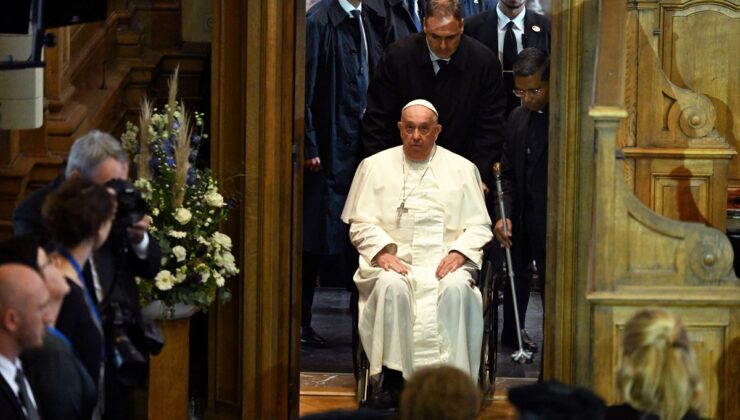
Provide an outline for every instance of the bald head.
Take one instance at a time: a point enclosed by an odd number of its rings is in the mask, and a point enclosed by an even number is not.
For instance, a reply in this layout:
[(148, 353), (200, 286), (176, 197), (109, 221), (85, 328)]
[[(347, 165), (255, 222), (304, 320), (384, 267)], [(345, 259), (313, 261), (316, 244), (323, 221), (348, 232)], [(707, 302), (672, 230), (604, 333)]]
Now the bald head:
[(41, 346), (48, 314), (46, 307), (49, 301), (49, 294), (40, 274), (26, 265), (11, 263), (0, 265), (0, 352), (12, 360), (22, 351), (26, 349)]

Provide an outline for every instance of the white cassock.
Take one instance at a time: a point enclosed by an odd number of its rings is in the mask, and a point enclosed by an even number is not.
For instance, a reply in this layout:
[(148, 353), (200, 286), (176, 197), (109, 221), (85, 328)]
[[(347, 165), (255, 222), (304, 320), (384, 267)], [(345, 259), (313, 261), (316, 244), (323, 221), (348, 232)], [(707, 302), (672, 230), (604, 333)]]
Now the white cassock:
[[(400, 371), (406, 379), (419, 367), (439, 363), (451, 364), (469, 373), (477, 381), (483, 329), (481, 293), (474, 284), (482, 259), (482, 247), (492, 239), (491, 222), (486, 209), (481, 179), (476, 168), (470, 161), (437, 145), (430, 163), (409, 161), (403, 158), (402, 145), (376, 154), (362, 161), (357, 170), (342, 215), (342, 220), (350, 225), (350, 239), (359, 252), (359, 267), (354, 277), (359, 293), (359, 328), (360, 338), (370, 363), (370, 375), (379, 375), (383, 366)], [(380, 268), (373, 259), (384, 247), (406, 263), (409, 272), (407, 276)], [(465, 255), (466, 261), (462, 267), (439, 280), (435, 276), (436, 269), (443, 257), (453, 250)], [(405, 212), (398, 212), (402, 201)]]

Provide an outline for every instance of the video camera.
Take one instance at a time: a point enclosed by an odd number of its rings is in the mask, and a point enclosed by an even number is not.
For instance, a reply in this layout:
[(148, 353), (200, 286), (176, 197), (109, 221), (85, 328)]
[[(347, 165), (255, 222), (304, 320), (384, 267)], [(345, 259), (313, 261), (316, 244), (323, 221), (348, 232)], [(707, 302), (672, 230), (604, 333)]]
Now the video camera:
[(113, 223), (113, 230), (124, 229), (134, 224), (143, 218), (149, 211), (149, 207), (136, 187), (128, 181), (120, 179), (113, 179), (104, 184), (115, 191), (117, 200), (117, 209), (116, 216)]

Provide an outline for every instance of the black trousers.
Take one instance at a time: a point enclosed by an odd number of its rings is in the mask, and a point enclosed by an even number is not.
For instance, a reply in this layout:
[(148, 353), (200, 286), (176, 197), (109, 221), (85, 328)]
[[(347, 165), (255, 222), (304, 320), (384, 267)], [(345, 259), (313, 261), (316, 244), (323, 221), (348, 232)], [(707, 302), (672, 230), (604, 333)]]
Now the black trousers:
[[(534, 259), (536, 264), (538, 276), (542, 285), (541, 299), (544, 309), (544, 302), (546, 255), (546, 233), (545, 224), (546, 213), (534, 214), (530, 211), (526, 211), (521, 226), (512, 226), (512, 256), (515, 276), (516, 296), (516, 301), (519, 314), (520, 327), (524, 329), (532, 282), (532, 272), (527, 268)], [(504, 287), (504, 304), (502, 337), (513, 338), (516, 333), (516, 326), (510, 285), (507, 277)], [(502, 248), (501, 255), (505, 253)]]

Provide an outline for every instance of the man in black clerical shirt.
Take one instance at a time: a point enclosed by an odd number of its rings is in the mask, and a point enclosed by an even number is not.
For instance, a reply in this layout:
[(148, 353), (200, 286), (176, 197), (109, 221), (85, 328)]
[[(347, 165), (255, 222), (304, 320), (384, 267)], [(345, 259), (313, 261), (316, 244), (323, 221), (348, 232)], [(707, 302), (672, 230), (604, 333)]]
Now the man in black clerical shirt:
[[(549, 80), (549, 56), (538, 48), (527, 48), (520, 53), (513, 67), (515, 87), (514, 92), (522, 101), (522, 105), (512, 112), (507, 123), (506, 137), (502, 155), (502, 183), (508, 235), (504, 235), (503, 222), (497, 211), (494, 235), (503, 246), (511, 247), (514, 273), (524, 273), (528, 263), (534, 260), (539, 270), (538, 274), (543, 286), (545, 281), (547, 199)], [(517, 342), (515, 322), (510, 287), (505, 287), (504, 322), (501, 339), (503, 344), (514, 347)], [(516, 278), (516, 301), (519, 312), (520, 326), (524, 328), (531, 285), (531, 277), (517, 274)], [(527, 348), (534, 344), (524, 332), (523, 337)], [(544, 286), (541, 298), (544, 304)]]

